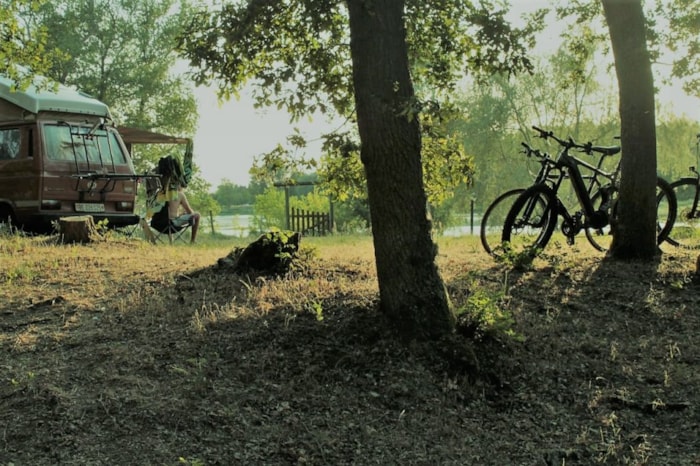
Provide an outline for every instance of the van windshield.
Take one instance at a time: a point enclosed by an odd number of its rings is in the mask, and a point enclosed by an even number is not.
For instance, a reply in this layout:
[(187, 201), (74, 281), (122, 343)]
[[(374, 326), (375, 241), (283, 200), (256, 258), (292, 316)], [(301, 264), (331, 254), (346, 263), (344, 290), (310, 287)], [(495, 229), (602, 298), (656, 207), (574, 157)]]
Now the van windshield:
[(104, 129), (96, 129), (90, 126), (71, 126), (63, 124), (45, 125), (43, 133), (47, 156), (51, 160), (60, 160), (96, 163), (104, 165), (126, 164), (127, 160), (115, 132)]

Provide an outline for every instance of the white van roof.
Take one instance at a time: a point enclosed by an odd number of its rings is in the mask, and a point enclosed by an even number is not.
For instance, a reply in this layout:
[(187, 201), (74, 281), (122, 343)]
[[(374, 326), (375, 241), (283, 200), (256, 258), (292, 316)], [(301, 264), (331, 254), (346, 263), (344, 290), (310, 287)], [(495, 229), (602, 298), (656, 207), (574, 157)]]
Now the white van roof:
[[(38, 90), (36, 85), (32, 84), (24, 90), (12, 91), (14, 81), (4, 76), (0, 76), (0, 98), (30, 113), (48, 112), (69, 113), (97, 116), (111, 119), (108, 106), (87, 94), (63, 85), (59, 84), (56, 90), (50, 89), (44, 89)], [(37, 77), (34, 82), (47, 78)], [(0, 114), (0, 120), (4, 119)], [(0, 104), (0, 109), (4, 107)]]

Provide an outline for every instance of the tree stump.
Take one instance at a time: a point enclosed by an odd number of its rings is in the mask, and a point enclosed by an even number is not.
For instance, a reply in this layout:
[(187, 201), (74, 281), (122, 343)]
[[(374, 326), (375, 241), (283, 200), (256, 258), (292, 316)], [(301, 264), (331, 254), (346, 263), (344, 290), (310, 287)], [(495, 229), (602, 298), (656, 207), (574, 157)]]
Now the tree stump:
[(89, 215), (85, 216), (79, 216), (63, 217), (59, 219), (59, 230), (61, 237), (62, 243), (88, 243), (97, 240), (103, 239), (97, 229), (92, 216)]
[(264, 234), (244, 248), (236, 248), (226, 257), (219, 259), (218, 264), (231, 269), (235, 272), (245, 272), (254, 271), (260, 273), (274, 275), (280, 275), (289, 271), (297, 257), (301, 236), (300, 232), (284, 231), (272, 231)]

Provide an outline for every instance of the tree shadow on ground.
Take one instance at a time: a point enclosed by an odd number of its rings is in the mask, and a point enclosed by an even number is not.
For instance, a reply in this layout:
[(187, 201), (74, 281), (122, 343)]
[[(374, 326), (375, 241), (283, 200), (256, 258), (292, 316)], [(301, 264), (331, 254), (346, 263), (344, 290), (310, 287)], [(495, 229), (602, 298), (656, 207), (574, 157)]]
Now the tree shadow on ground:
[[(0, 422), (5, 426), (0, 444), (0, 463), (31, 464), (301, 464), (577, 464), (643, 462), (646, 453), (658, 464), (692, 464), (700, 450), (696, 436), (699, 374), (698, 285), (686, 277), (687, 269), (665, 260), (658, 272), (628, 264), (604, 264), (597, 258), (557, 256), (536, 263), (530, 271), (516, 272), (499, 265), (445, 271), (448, 290), (458, 304), (480, 285), (492, 289), (498, 305), (513, 315), (515, 338), (483, 338), (473, 344), (482, 374), (494, 375), (486, 381), (474, 378), (437, 348), (400, 343), (378, 309), (375, 276), (365, 265), (320, 263), (284, 278), (224, 273), (216, 266), (159, 273), (127, 274), (111, 286), (113, 295), (98, 303), (79, 303), (83, 290), (63, 294), (61, 299), (1, 303), (7, 352), (0, 364), (7, 383), (0, 385)], [(56, 286), (79, 288), (81, 277), (64, 275)], [(85, 258), (65, 258), (74, 275), (84, 268)], [(109, 270), (96, 253), (88, 261)]]
[[(691, 388), (699, 381), (692, 368), (699, 363), (694, 355), (699, 349), (697, 312), (688, 303), (698, 302), (699, 287), (685, 263), (671, 255), (655, 262), (617, 261), (600, 257), (574, 257), (575, 263), (556, 255), (544, 256), (531, 270), (513, 273), (509, 294), (519, 329), (525, 337), (510, 363), (514, 370), (509, 380), (516, 394), (534, 392), (561, 416), (559, 421), (566, 426), (578, 425), (578, 439), (596, 435), (602, 441), (574, 451), (579, 461), (644, 461), (651, 452), (662, 458), (697, 442), (686, 430), (692, 428), (695, 411), (692, 407), (697, 397)], [(656, 436), (665, 439), (663, 444), (649, 440)], [(572, 458), (565, 458), (567, 464), (573, 464)], [(679, 431), (674, 423), (685, 426)], [(678, 436), (668, 436), (675, 431)]]

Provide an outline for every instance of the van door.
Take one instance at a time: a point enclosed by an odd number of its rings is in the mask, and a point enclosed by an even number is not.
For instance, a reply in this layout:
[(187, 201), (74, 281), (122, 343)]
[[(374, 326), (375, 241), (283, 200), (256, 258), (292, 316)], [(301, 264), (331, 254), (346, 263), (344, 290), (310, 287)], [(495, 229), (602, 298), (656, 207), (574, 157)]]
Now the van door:
[(38, 210), (40, 201), (39, 199), (40, 177), (39, 160), (35, 156), (35, 145), (36, 127), (32, 125), (0, 126), (0, 222), (6, 222), (9, 218), (13, 223), (22, 222)]

